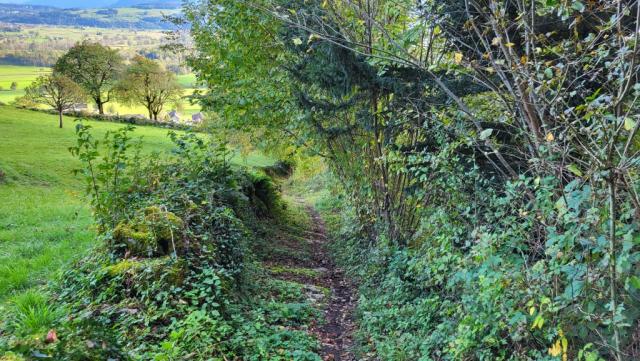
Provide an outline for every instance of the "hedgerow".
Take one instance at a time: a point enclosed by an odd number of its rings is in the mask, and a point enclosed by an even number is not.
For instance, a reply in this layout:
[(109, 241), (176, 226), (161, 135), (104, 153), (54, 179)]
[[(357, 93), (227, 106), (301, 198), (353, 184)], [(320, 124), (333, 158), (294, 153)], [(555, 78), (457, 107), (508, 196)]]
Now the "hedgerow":
[[(269, 237), (275, 224), (286, 223), (286, 214), (276, 188), (268, 177), (231, 167), (226, 149), (194, 134), (169, 134), (176, 145), (171, 155), (141, 155), (139, 143), (130, 137), (131, 126), (107, 134), (104, 140), (95, 140), (88, 125), (77, 124), (77, 143), (71, 150), (84, 164), (77, 172), (85, 179), (96, 221), (99, 244), (92, 253), (69, 268), (38, 299), (46, 302), (25, 302), (27, 309), (14, 309), (4, 333), (0, 335), (0, 347), (18, 359), (34, 355), (62, 360), (219, 360), (234, 359), (257, 360), (318, 360), (316, 341), (304, 328), (316, 315), (297, 284), (278, 283), (264, 276), (252, 250), (262, 237)], [(50, 308), (55, 315), (42, 321), (38, 327), (29, 327), (22, 319), (31, 308), (37, 313)]]

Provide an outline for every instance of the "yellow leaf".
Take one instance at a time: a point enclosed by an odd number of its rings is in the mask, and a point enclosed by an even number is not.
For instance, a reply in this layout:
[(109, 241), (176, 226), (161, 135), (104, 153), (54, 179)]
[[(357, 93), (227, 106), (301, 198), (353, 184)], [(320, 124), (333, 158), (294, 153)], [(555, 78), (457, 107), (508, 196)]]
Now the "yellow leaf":
[(461, 53), (456, 52), (454, 55), (454, 60), (456, 64), (460, 64), (461, 63), (463, 58), (463, 54)]
[(298, 46), (302, 44), (302, 40), (299, 38), (295, 38), (292, 40), (294, 44)]
[(511, 42), (507, 43), (504, 45), (509, 48), (513, 47), (515, 44)]
[(526, 64), (528, 60), (527, 56), (523, 56), (525, 55), (521, 56), (520, 60), (521, 64), (525, 65)]
[(499, 45), (502, 39), (500, 38), (502, 37), (494, 37), (492, 40), (491, 44), (494, 46), (495, 46)]
[(549, 142), (553, 141), (555, 139), (554, 135), (550, 132), (546, 134), (546, 140)]
[(559, 339), (552, 347), (548, 349), (548, 351), (550, 355), (555, 357), (560, 355), (562, 351), (560, 341)]
[(626, 117), (624, 121), (624, 128), (625, 130), (630, 131), (636, 126), (636, 122), (632, 119), (628, 117)]
[(529, 314), (532, 315), (535, 313), (536, 309), (535, 307), (531, 307), (529, 310)]

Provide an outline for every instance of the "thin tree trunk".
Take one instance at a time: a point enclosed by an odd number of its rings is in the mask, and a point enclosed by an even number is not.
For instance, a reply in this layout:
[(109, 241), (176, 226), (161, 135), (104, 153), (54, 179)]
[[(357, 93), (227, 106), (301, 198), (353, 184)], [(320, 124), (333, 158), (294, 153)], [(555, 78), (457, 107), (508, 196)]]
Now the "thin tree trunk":
[(99, 97), (95, 99), (99, 114), (102, 115), (104, 114), (104, 103), (101, 99), (100, 97)]
[(59, 114), (59, 128), (63, 128), (63, 113), (60, 109)]
[(616, 197), (616, 180), (615, 173), (611, 170), (612, 173), (608, 181), (609, 191), (609, 243), (609, 262), (610, 292), (611, 318), (611, 325), (613, 329), (614, 355), (616, 361), (621, 361), (622, 359), (620, 352), (620, 338), (615, 318), (617, 313), (617, 296), (616, 283), (617, 279), (616, 272), (616, 265), (617, 261), (616, 252), (616, 226), (615, 224), (617, 216)]

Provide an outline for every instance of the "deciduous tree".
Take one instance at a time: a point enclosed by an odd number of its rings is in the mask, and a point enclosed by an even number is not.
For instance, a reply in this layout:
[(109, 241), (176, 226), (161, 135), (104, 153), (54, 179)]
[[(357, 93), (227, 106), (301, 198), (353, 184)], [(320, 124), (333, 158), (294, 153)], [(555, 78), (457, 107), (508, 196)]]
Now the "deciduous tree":
[(158, 120), (158, 116), (166, 103), (177, 103), (183, 94), (183, 90), (177, 81), (174, 74), (164, 69), (158, 62), (141, 56), (137, 56), (125, 72), (121, 80), (117, 85), (115, 90), (120, 101), (124, 104), (139, 104), (143, 106), (148, 110), (149, 118), (153, 120)]
[(118, 51), (97, 43), (85, 42), (77, 44), (73, 47), (65, 54), (59, 58), (54, 67), (54, 71), (58, 72), (65, 75), (84, 88), (86, 92), (94, 101), (100, 114), (104, 114), (104, 104), (112, 100), (112, 92), (113, 88), (117, 82), (122, 69), (123, 60)]
[(36, 104), (41, 104), (49, 106), (57, 111), (59, 116), (59, 127), (63, 128), (63, 113), (71, 108), (76, 104), (84, 101), (86, 96), (82, 88), (72, 80), (66, 76), (54, 73), (49, 75), (41, 76), (33, 83), (25, 89), (25, 99)]

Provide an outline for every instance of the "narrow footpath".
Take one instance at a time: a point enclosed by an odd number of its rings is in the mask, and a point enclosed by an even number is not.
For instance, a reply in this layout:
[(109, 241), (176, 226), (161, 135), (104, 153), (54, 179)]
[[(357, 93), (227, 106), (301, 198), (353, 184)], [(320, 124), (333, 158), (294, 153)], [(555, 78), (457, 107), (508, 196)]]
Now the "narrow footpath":
[[(324, 222), (316, 210), (311, 207), (305, 207), (311, 221), (311, 227), (293, 239), (281, 239), (279, 246), (285, 248), (287, 256), (283, 253), (267, 262), (267, 268), (279, 270), (274, 277), (302, 284), (309, 301), (317, 306), (322, 312), (322, 317), (310, 325), (310, 331), (319, 341), (321, 346), (320, 355), (324, 361), (356, 361), (351, 352), (352, 346), (352, 336), (354, 325), (352, 316), (355, 305), (354, 287), (345, 277), (343, 272), (336, 266), (328, 249), (328, 238), (326, 234)], [(302, 254), (306, 256), (295, 256)]]

